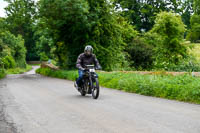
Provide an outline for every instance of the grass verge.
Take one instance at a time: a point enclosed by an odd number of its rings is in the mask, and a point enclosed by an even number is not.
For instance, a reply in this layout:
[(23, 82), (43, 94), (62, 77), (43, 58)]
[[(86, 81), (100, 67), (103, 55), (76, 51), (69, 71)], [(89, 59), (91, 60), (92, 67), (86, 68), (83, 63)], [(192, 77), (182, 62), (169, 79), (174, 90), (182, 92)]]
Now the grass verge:
[(6, 70), (6, 74), (21, 74), (28, 71), (32, 69), (32, 66), (28, 65), (27, 66), (26, 68), (16, 68), (8, 69)]
[[(112, 72), (110, 73), (102, 72), (98, 72), (99, 77), (100, 85), (106, 87), (121, 90), (128, 92), (135, 93), (148, 96), (152, 96), (157, 97), (170, 99), (182, 101), (193, 103), (200, 104), (200, 78), (196, 77), (194, 77), (188, 74), (175, 76), (162, 74), (158, 75), (144, 75), (133, 73)], [(72, 80), (76, 80), (74, 79), (78, 76), (78, 72), (74, 70), (70, 71), (62, 70), (55, 71), (48, 68), (41, 68), (36, 71), (36, 72), (43, 75), (48, 76), (65, 79)]]
[(4, 69), (0, 69), (0, 79), (4, 78), (6, 74)]

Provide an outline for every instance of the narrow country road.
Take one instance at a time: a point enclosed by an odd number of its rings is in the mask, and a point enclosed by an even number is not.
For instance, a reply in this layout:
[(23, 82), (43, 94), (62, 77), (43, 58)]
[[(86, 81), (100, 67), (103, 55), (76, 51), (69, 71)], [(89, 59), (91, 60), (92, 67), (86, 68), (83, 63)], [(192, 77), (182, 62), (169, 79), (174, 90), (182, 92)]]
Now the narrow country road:
[(73, 86), (73, 82), (65, 80), (46, 77), (35, 74), (32, 72), (20, 75), (9, 75), (4, 79), (0, 81), (0, 89), (1, 101), (5, 106), (4, 108), (7, 121), (14, 124), (14, 126), (19, 133), (200, 133), (200, 105), (191, 104), (173, 101), (127, 93), (115, 90), (105, 88), (101, 88), (100, 96), (98, 100), (93, 100), (90, 95), (83, 97), (77, 92)]

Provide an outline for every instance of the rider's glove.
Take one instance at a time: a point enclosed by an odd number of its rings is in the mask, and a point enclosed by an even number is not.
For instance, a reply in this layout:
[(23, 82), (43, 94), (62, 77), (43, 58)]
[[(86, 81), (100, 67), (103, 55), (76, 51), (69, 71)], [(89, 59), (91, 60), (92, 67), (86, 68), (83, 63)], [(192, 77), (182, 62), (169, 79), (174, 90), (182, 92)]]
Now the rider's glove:
[(85, 71), (85, 68), (80, 68), (80, 70)]
[(94, 69), (99, 70), (103, 69), (100, 67), (102, 66), (98, 66)]

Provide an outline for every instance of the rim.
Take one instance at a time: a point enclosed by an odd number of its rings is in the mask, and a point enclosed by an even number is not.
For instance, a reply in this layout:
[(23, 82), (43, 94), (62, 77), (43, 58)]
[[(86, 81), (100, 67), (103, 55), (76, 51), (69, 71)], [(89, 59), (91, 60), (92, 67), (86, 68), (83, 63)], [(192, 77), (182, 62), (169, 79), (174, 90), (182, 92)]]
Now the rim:
[(96, 98), (97, 92), (97, 90), (96, 85), (93, 90), (93, 94)]

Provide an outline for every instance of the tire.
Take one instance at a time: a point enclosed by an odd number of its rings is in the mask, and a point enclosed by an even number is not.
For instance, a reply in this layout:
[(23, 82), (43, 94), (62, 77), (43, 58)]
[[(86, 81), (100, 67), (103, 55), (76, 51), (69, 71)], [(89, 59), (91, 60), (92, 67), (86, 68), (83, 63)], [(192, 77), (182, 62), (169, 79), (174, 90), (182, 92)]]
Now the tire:
[(87, 92), (86, 93), (85, 88), (87, 88), (87, 81), (85, 81), (81, 88), (81, 91), (80, 92), (82, 96), (85, 96)]
[(97, 99), (99, 96), (100, 91), (98, 78), (95, 78), (95, 81), (93, 83), (92, 96), (94, 99)]
[(86, 92), (82, 90), (80, 92), (82, 96), (85, 96), (86, 94)]

